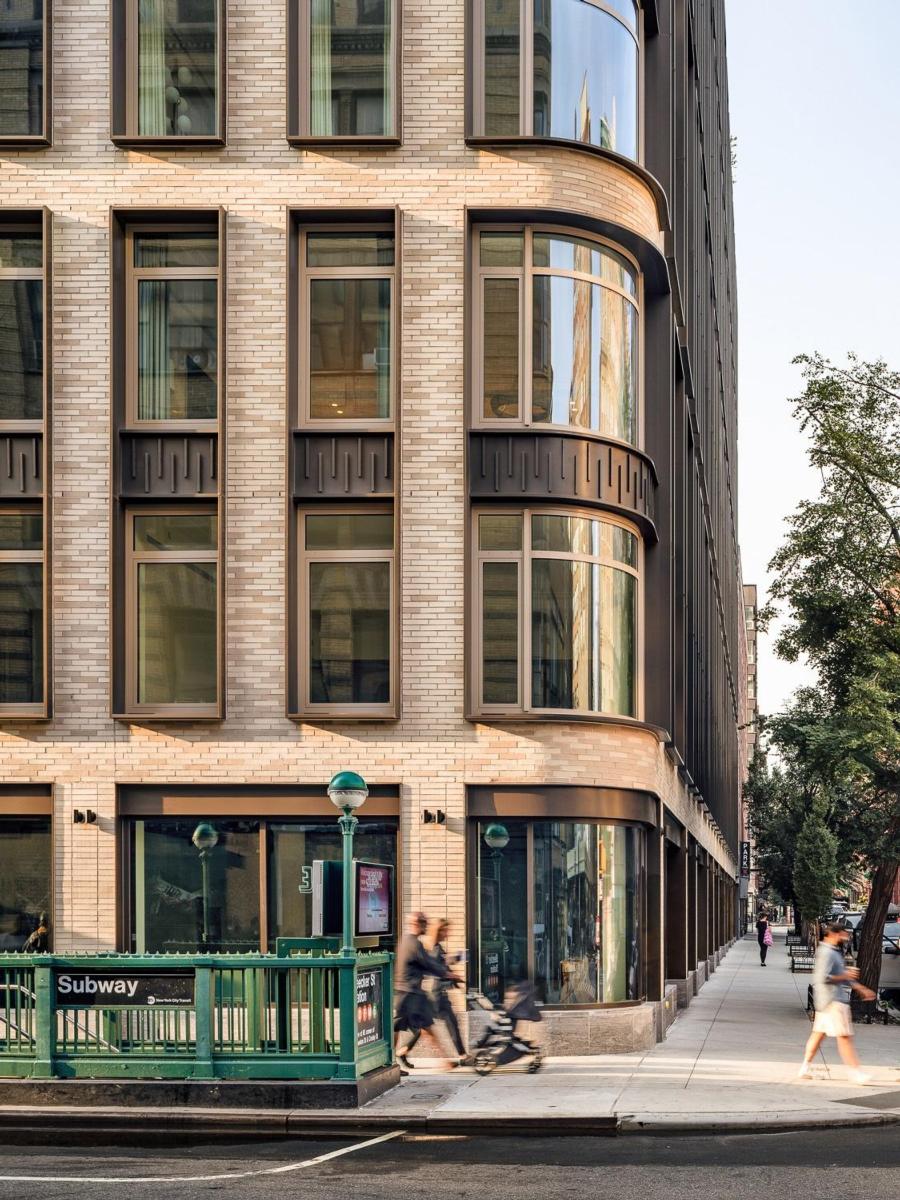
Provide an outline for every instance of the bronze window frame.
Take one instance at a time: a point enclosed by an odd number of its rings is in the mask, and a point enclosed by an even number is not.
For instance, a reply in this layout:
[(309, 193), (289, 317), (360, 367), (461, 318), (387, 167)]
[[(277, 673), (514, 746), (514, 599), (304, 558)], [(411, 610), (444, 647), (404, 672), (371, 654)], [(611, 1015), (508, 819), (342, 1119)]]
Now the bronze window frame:
[(53, 114), (52, 85), (53, 66), (52, 57), (53, 27), (52, 0), (42, 0), (43, 8), (42, 24), (43, 30), (42, 61), (42, 97), (41, 132), (37, 134), (27, 134), (0, 136), (0, 148), (19, 149), (42, 149), (52, 146), (52, 118)]
[(192, 149), (225, 146), (227, 111), (227, 0), (216, 0), (216, 72), (216, 98), (217, 130), (214, 135), (141, 135), (137, 130), (138, 49), (136, 10), (136, 0), (110, 0), (110, 140), (118, 146), (139, 149)]
[[(0, 233), (18, 233), (42, 237), (42, 262), (39, 268), (0, 268), (0, 278), (41, 280), (42, 284), (43, 341), (42, 382), (43, 411), (41, 420), (0, 420), (0, 442), (5, 442), (6, 474), (11, 481), (13, 474), (14, 443), (28, 439), (32, 444), (33, 470), (41, 479), (40, 494), (29, 498), (20, 494), (24, 489), (24, 455), (18, 454), (22, 479), (16, 494), (8, 494), (0, 499), (3, 510), (40, 511), (42, 519), (43, 548), (41, 554), (43, 569), (43, 696), (42, 702), (24, 705), (0, 704), (0, 722), (19, 721), (43, 721), (51, 719), (53, 708), (52, 627), (52, 506), (51, 470), (52, 396), (52, 214), (48, 208), (36, 209), (0, 210)], [(7, 560), (23, 561), (18, 551), (3, 553)]]
[[(226, 676), (226, 491), (225, 468), (227, 347), (226, 272), (226, 216), (224, 208), (114, 208), (110, 210), (111, 386), (111, 426), (110, 625), (111, 634), (110, 717), (131, 724), (220, 721), (225, 718)], [(152, 505), (170, 510), (182, 504), (195, 512), (198, 505), (217, 511), (218, 539), (217, 599), (219, 700), (215, 712), (208, 708), (179, 711), (167, 706), (131, 711), (127, 701), (126, 513)], [(133, 261), (133, 233), (148, 232), (215, 231), (218, 249), (218, 420), (198, 422), (158, 421), (129, 424), (128, 376), (127, 367), (129, 264)], [(138, 436), (155, 449), (160, 487), (157, 491), (149, 479), (142, 485), (129, 484), (127, 467)], [(200, 492), (188, 486), (187, 452), (191, 437), (199, 434), (211, 457)], [(162, 457), (167, 448), (177, 448), (184, 471), (163, 478)]]
[[(469, 719), (486, 721), (529, 719), (566, 721), (571, 719), (641, 725), (644, 717), (644, 612), (645, 546), (640, 530), (634, 523), (613, 513), (567, 506), (525, 506), (472, 504), (470, 513), (471, 635), (467, 639), (468, 655)], [(604, 710), (545, 708), (531, 704), (531, 637), (532, 603), (530, 564), (536, 559), (553, 559), (585, 562), (620, 570), (636, 579), (635, 598), (634, 715), (621, 714)], [(518, 704), (484, 704), (483, 699), (483, 567), (485, 562), (516, 562), (518, 567)], [(531, 519), (535, 514), (583, 518), (623, 528), (637, 540), (637, 566), (633, 567), (612, 558), (571, 552), (531, 551)], [(506, 515), (522, 517), (522, 545), (520, 550), (481, 550), (479, 543), (479, 517)]]
[[(294, 668), (297, 672), (301, 709), (298, 716), (311, 720), (329, 719), (392, 720), (398, 716), (397, 696), (399, 683), (398, 563), (396, 539), (396, 518), (392, 522), (392, 545), (391, 549), (307, 550), (304, 536), (306, 518), (311, 515), (385, 514), (394, 517), (394, 504), (374, 503), (343, 505), (299, 506), (296, 512), (298, 568), (297, 607), (296, 611), (298, 658)], [(383, 704), (349, 703), (324, 704), (311, 702), (310, 695), (309, 603), (310, 599), (309, 572), (311, 565), (319, 562), (342, 563), (388, 562), (389, 566), (389, 590), (390, 602), (389, 625), (389, 701)]]
[[(575, 433), (630, 448), (642, 448), (644, 441), (644, 279), (642, 270), (634, 255), (610, 239), (576, 228), (563, 225), (539, 223), (477, 223), (471, 231), (471, 398), (471, 429), (498, 432), (527, 429), (539, 433)], [(635, 439), (632, 443), (587, 426), (533, 421), (533, 379), (531, 370), (533, 342), (533, 286), (535, 277), (564, 278), (580, 280), (605, 289), (624, 299), (635, 310), (637, 341), (635, 391)], [(484, 415), (484, 284), (487, 279), (519, 281), (519, 367), (518, 416), (514, 418), (491, 418)], [(627, 263), (635, 279), (635, 295), (609, 281), (589, 273), (553, 267), (535, 267), (533, 261), (534, 234), (569, 237), (596, 244), (600, 251), (609, 250)], [(482, 266), (480, 262), (481, 233), (522, 233), (522, 265), (518, 267)]]
[[(219, 348), (222, 326), (224, 297), (221, 286), (217, 287), (216, 308), (217, 362), (216, 385), (216, 399), (217, 417), (210, 419), (182, 418), (141, 419), (138, 414), (139, 390), (139, 323), (138, 293), (141, 282), (150, 280), (171, 281), (220, 280), (222, 255), (217, 243), (217, 265), (213, 267), (137, 267), (134, 263), (134, 238), (147, 234), (179, 233), (196, 231), (198, 227), (188, 224), (166, 223), (155, 224), (136, 223), (127, 227), (124, 234), (126, 283), (125, 304), (125, 368), (126, 372), (125, 415), (126, 424), (130, 429), (150, 431), (164, 427), (168, 430), (215, 431), (222, 405), (222, 358)], [(200, 232), (213, 232), (211, 228)]]
[[(399, 388), (398, 251), (396, 230), (393, 226), (377, 223), (362, 223), (351, 226), (344, 223), (316, 225), (303, 225), (299, 228), (297, 268), (298, 326), (296, 334), (299, 351), (297, 389), (299, 423), (307, 430), (350, 431), (362, 427), (371, 432), (394, 430)], [(311, 287), (313, 280), (384, 280), (390, 284), (390, 311), (389, 416), (382, 418), (313, 418), (310, 414), (310, 392), (312, 317)], [(308, 237), (320, 233), (372, 234), (390, 233), (394, 243), (394, 261), (392, 266), (373, 266), (309, 267), (306, 262)]]
[[(221, 609), (223, 594), (219, 556), (218, 516), (215, 505), (152, 505), (127, 508), (125, 514), (125, 693), (127, 712), (136, 717), (158, 716), (162, 712), (171, 719), (216, 718), (222, 706), (221, 645), (222, 632)], [(138, 609), (140, 595), (138, 584), (139, 567), (144, 563), (191, 564), (203, 562), (217, 564), (216, 589), (216, 701), (212, 704), (202, 705), (183, 703), (161, 704), (140, 703), (137, 694)], [(216, 548), (212, 550), (143, 551), (134, 549), (134, 517), (154, 516), (203, 515), (216, 516)]]
[(644, 116), (646, 107), (644, 77), (645, 17), (643, 3), (636, 4), (636, 26), (632, 26), (625, 16), (603, 0), (581, 0), (618, 22), (635, 40), (637, 51), (637, 84), (636, 107), (637, 121), (635, 158), (590, 142), (549, 135), (535, 135), (533, 131), (534, 103), (534, 75), (533, 52), (534, 14), (533, 0), (519, 0), (519, 130), (517, 134), (493, 135), (484, 133), (485, 107), (484, 0), (471, 0), (467, 6), (467, 18), (469, 51), (468, 56), (467, 141), (477, 144), (494, 145), (524, 143), (559, 144), (641, 167), (644, 160), (645, 145)]
[[(316, 822), (334, 823), (336, 839), (339, 835), (333, 809), (326, 795), (326, 784), (318, 786), (210, 787), (175, 788), (166, 786), (117, 786), (117, 872), (120, 883), (117, 889), (117, 942), (123, 952), (131, 952), (130, 939), (134, 916), (133, 869), (130, 829), (134, 820), (176, 818), (213, 821), (245, 818), (259, 821), (260, 849), (260, 953), (268, 953), (268, 862), (266, 857), (269, 824)], [(370, 796), (360, 818), (362, 822), (386, 822), (396, 824), (396, 868), (394, 873), (395, 937), (399, 941), (403, 867), (403, 839), (398, 786), (392, 785), (370, 785)]]
[(339, 145), (350, 146), (396, 147), (402, 145), (402, 0), (386, 0), (391, 9), (391, 58), (390, 73), (392, 85), (392, 133), (382, 135), (313, 135), (310, 131), (310, 28), (312, 11), (311, 0), (287, 0), (287, 85), (286, 126), (288, 143), (294, 147)]

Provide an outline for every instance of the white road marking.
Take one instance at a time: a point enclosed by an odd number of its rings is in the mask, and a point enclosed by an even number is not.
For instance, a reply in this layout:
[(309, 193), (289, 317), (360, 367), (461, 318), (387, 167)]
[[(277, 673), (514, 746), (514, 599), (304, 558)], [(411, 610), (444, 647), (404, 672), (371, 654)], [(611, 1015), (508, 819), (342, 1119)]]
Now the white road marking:
[(365, 1141), (305, 1160), (276, 1167), (219, 1174), (184, 1176), (115, 1176), (15, 1175), (0, 1175), (1, 1182), (95, 1183), (99, 1184), (176, 1183), (238, 1180), (258, 1176), (282, 1174), (314, 1166), (401, 1136), (405, 1130), (396, 1130)]

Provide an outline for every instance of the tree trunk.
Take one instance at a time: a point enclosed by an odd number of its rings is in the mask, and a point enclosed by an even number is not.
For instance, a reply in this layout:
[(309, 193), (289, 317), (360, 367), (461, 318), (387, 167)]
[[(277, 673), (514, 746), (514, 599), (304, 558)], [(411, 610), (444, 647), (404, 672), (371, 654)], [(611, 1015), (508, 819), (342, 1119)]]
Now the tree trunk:
[(889, 907), (892, 892), (900, 861), (894, 859), (878, 866), (872, 879), (871, 893), (864, 920), (857, 959), (860, 975), (860, 982), (873, 990), (877, 990), (882, 963), (883, 930)]

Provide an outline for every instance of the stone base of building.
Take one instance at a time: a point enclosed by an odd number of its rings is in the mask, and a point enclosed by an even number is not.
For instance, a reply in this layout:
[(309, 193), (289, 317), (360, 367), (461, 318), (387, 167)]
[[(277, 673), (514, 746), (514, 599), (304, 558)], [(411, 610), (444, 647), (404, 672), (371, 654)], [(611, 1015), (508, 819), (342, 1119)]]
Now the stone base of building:
[(697, 991), (696, 971), (691, 971), (685, 978), (681, 979), (667, 980), (667, 988), (671, 986), (675, 987), (677, 999), (677, 1008), (682, 1009), (688, 1007)]
[(591, 1055), (642, 1051), (651, 1048), (658, 1040), (657, 1031), (660, 1020), (657, 1010), (661, 1002), (646, 1002), (619, 1008), (544, 1012), (540, 1036), (545, 1052), (550, 1055)]
[(0, 1106), (144, 1107), (308, 1110), (330, 1108), (357, 1109), (400, 1083), (399, 1066), (378, 1068), (356, 1081), (188, 1081), (81, 1079), (0, 1079)]

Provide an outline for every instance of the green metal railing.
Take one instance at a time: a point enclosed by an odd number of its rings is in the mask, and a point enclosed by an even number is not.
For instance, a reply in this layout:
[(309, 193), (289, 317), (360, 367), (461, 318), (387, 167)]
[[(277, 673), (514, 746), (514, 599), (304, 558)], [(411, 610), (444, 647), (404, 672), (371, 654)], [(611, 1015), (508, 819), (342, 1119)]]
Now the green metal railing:
[(383, 952), (343, 954), (304, 950), (299, 940), (279, 939), (277, 954), (159, 955), (80, 954), (0, 954), (0, 1076), (194, 1079), (354, 1079), (392, 1061), (392, 955)]

